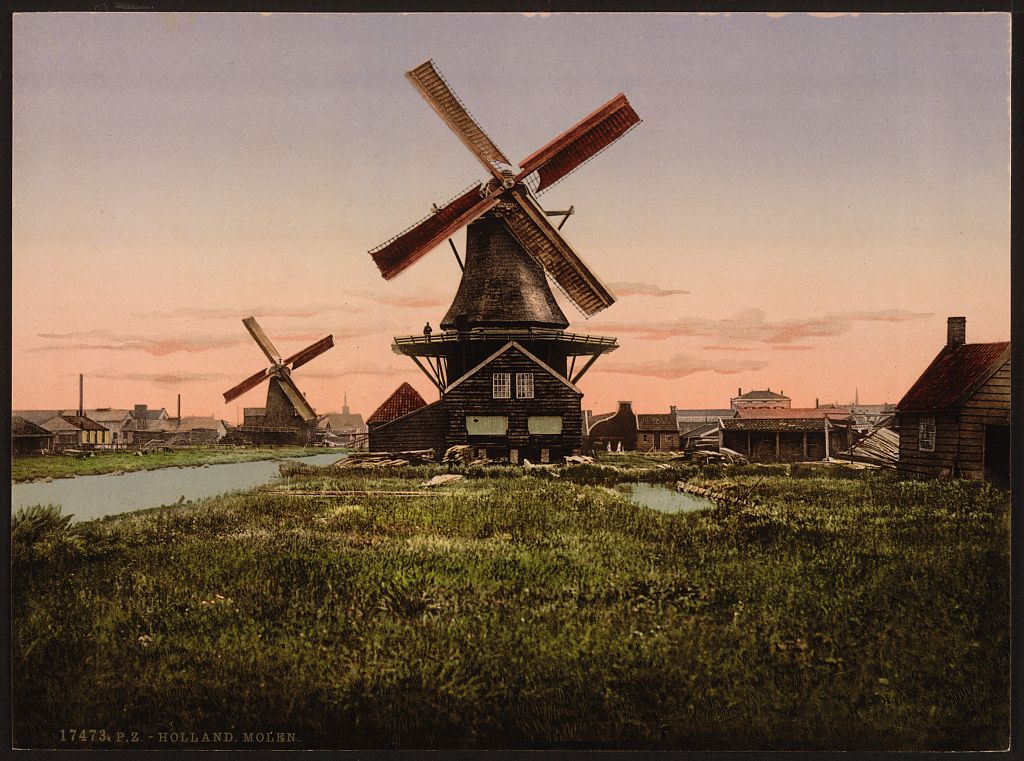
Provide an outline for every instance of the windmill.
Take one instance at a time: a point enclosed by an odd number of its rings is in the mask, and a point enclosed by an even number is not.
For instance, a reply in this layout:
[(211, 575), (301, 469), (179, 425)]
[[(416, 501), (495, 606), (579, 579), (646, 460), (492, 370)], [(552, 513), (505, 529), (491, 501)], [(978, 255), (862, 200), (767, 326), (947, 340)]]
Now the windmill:
[[(574, 386), (599, 356), (618, 347), (614, 338), (565, 333), (569, 323), (555, 300), (548, 281), (554, 283), (584, 316), (590, 317), (614, 303), (614, 296), (558, 232), (575, 209), (545, 211), (537, 197), (632, 129), (641, 121), (623, 94), (619, 94), (515, 166), (479, 126), (431, 60), (406, 73), (407, 79), (490, 174), (486, 180), (477, 182), (413, 226), (369, 252), (385, 279), (392, 279), (447, 239), (463, 272), (453, 303), (440, 323), (443, 332), (394, 338), (393, 351), (410, 357), (437, 387), (443, 402), (458, 385), (465, 396), (464, 379), (478, 372), (512, 341), (534, 364), (561, 377), (577, 396), (583, 395)], [(467, 226), (464, 262), (450, 237)], [(560, 449), (579, 449), (579, 439), (573, 434), (561, 438)], [(461, 437), (459, 424), (453, 423), (446, 445)], [(388, 422), (389, 434), (414, 420)], [(477, 419), (498, 417), (509, 420), (508, 415), (491, 415), (481, 407)], [(379, 446), (386, 446), (382, 427), (375, 431)], [(556, 228), (547, 218), (564, 217)], [(563, 404), (562, 418), (573, 413)], [(588, 357), (577, 371), (577, 358)], [(520, 446), (509, 446), (508, 451), (519, 453)], [(398, 435), (395, 441), (412, 441)], [(497, 401), (490, 407), (504, 409)], [(375, 434), (371, 428), (371, 449)]]
[(254, 374), (223, 394), (226, 404), (268, 380), (267, 399), (265, 413), (258, 422), (248, 419), (239, 429), (240, 433), (260, 443), (282, 443), (296, 440), (308, 443), (312, 441), (317, 419), (315, 412), (291, 377), (291, 372), (333, 347), (333, 336), (329, 335), (304, 349), (283, 359), (254, 317), (250, 316), (242, 321), (251, 336), (270, 362), (270, 366)]

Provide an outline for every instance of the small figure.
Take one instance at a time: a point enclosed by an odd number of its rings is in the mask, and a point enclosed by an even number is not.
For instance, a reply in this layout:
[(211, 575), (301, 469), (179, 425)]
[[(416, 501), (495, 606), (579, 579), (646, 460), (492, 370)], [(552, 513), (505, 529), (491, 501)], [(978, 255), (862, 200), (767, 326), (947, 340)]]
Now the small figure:
[(617, 445), (617, 452), (619, 453), (623, 453), (623, 448), (621, 440)]
[(433, 331), (429, 322), (429, 320), (425, 325), (423, 329), (423, 333), (428, 339)]
[(610, 440), (607, 444), (607, 452), (610, 453), (612, 452), (612, 446)]

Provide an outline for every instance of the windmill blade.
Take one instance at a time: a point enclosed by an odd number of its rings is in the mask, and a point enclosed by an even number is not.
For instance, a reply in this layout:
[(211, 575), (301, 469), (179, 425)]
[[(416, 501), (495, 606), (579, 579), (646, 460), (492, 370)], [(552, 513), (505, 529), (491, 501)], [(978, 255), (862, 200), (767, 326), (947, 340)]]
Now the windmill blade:
[(319, 355), (325, 352), (334, 346), (333, 337), (334, 336), (330, 335), (325, 338), (320, 340), (315, 343), (283, 360), (281, 364), (290, 365), (293, 370), (307, 363)]
[(281, 360), (280, 354), (276, 349), (257, 322), (254, 316), (243, 319), (243, 323), (255, 341), (270, 361), (276, 364), (280, 364)]
[(407, 230), (369, 252), (385, 279), (391, 279), (455, 233), (462, 227), (480, 216), (493, 207), (498, 201), (497, 194), (482, 198), (483, 184), (477, 184)]
[(269, 370), (262, 370), (251, 376), (223, 394), (226, 403), (231, 401), (257, 386), (270, 376)]
[(282, 390), (291, 402), (296, 412), (307, 422), (316, 418), (315, 412), (289, 376), (285, 373), (281, 373), (275, 376), (279, 382)]
[(435, 111), (489, 171), (500, 180), (503, 176), (498, 165), (510, 166), (511, 162), (491, 140), (477, 123), (464, 105), (447, 83), (432, 61), (428, 61), (406, 73), (407, 78)]
[(533, 172), (538, 172), (538, 184), (535, 190), (541, 192), (569, 174), (580, 165), (616, 141), (641, 121), (623, 94), (619, 94), (543, 147), (523, 160), (520, 165), (521, 171), (515, 180), (520, 181)]
[(531, 197), (514, 189), (506, 192), (515, 202), (500, 204), (498, 211), (518, 241), (544, 268), (585, 316), (591, 316), (614, 303), (614, 296), (586, 266), (569, 245), (548, 221), (544, 212)]

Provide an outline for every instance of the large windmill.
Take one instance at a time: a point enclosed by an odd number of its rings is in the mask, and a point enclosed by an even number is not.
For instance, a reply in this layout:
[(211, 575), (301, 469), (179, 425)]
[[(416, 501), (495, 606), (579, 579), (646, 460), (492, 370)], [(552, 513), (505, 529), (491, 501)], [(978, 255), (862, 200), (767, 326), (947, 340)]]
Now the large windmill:
[(237, 430), (246, 439), (260, 443), (312, 443), (315, 434), (317, 415), (291, 377), (291, 372), (333, 347), (333, 336), (329, 335), (302, 350), (282, 359), (281, 355), (259, 325), (253, 316), (243, 319), (243, 323), (255, 342), (263, 352), (271, 364), (224, 393), (225, 404), (268, 380), (267, 400), (264, 412), (255, 420), (247, 417), (246, 423)]
[[(507, 451), (512, 459), (546, 441), (553, 446), (539, 448), (549, 455), (580, 448), (579, 423), (561, 425), (557, 443), (551, 434), (525, 434), (527, 419), (555, 416), (525, 415), (519, 434), (507, 412), (516, 411), (505, 402), (504, 389), (483, 393), (463, 426), (458, 419), (469, 407), (454, 409), (456, 387), (464, 397), (468, 376), (475, 376), (511, 344), (556, 377), (576, 395), (575, 402), (565, 399), (557, 410), (564, 421), (574, 408), (578, 418), (580, 392), (574, 385), (600, 355), (618, 347), (614, 338), (565, 333), (569, 323), (555, 300), (547, 279), (555, 283), (575, 306), (588, 317), (613, 304), (614, 298), (547, 218), (563, 215), (562, 223), (575, 210), (544, 211), (537, 196), (629, 131), (641, 120), (621, 93), (515, 166), (478, 125), (431, 60), (406, 73), (410, 82), (487, 170), (491, 177), (474, 185), (401, 234), (369, 252), (386, 280), (394, 277), (447, 239), (463, 271), (456, 297), (440, 324), (443, 333), (396, 337), (392, 350), (412, 358), (438, 389), (449, 410), (448, 434), (442, 444), (481, 443), (480, 449)], [(371, 448), (387, 448), (424, 441), (408, 434), (421, 425), (407, 416), (371, 431)], [(473, 434), (473, 418), (505, 418), (505, 435)], [(468, 224), (465, 260), (461, 260), (450, 237)], [(535, 406), (529, 393), (523, 385), (525, 406)], [(504, 384), (507, 372), (497, 372), (496, 384)], [(578, 357), (588, 358), (576, 369)], [(499, 419), (492, 427), (496, 430), (503, 425)]]

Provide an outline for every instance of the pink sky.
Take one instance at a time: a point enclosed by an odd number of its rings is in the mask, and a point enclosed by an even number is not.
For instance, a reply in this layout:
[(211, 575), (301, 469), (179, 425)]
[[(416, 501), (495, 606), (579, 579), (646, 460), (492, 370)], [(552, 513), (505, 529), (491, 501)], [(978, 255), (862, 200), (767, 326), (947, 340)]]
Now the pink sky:
[(517, 161), (621, 90), (645, 122), (541, 198), (547, 208), (577, 207), (563, 235), (620, 300), (590, 321), (562, 300), (574, 332), (616, 335), (622, 348), (598, 361), (581, 383), (585, 407), (602, 411), (627, 398), (642, 412), (679, 407), (725, 407), (738, 387), (783, 389), (797, 407), (824, 401), (896, 402), (944, 342), (947, 315), (966, 315), (969, 342), (1006, 340), (1009, 335), (1009, 16), (920, 14), (829, 18), (754, 15), (291, 15), (21, 14), (14, 17), (13, 408), (75, 407), (78, 372), (86, 375), (86, 406), (173, 406), (180, 392), (185, 414), (215, 414), (234, 423), (238, 407), (263, 405), (263, 387), (226, 406), (220, 393), (265, 365), (240, 320), (253, 313), (284, 355), (332, 332), (337, 347), (296, 372), (295, 379), (319, 412), (341, 408), (343, 395), (366, 416), (404, 379), (433, 399), (432, 386), (410, 361), (390, 352), (391, 336), (418, 332), (428, 319), (436, 328), (458, 284), (459, 269), (446, 244), (388, 283), (365, 253), (482, 177), (480, 166), (402, 77), (406, 70), (432, 57), (493, 140)]

